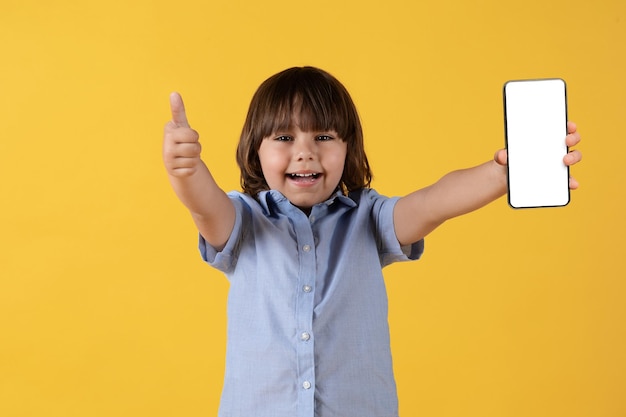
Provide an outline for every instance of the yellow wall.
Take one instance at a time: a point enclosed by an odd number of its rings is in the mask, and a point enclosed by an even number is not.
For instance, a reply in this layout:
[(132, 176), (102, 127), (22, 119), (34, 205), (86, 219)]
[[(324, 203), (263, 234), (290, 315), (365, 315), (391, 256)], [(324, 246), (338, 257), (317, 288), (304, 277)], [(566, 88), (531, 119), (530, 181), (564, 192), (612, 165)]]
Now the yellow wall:
[(488, 160), (504, 144), (501, 87), (508, 78), (563, 77), (569, 84), (570, 119), (579, 123), (585, 160), (572, 171), (582, 184), (567, 208), (514, 211), (503, 198), (476, 213), (449, 222), (429, 237), (423, 261), (387, 268), (394, 355), (402, 416), (618, 417), (626, 415), (626, 276), (623, 265), (626, 234), (623, 147), (626, 116), (626, 3), (622, 0), (458, 0), (318, 1), (148, 0), (68, 1), (3, 0), (0, 21), (0, 416), (82, 417), (113, 416), (215, 416), (223, 373), (226, 279), (200, 261), (192, 222), (169, 188), (160, 157), (162, 127), (169, 117), (168, 95), (173, 89), (183, 93), (192, 125), (201, 132), (206, 160), (225, 189), (239, 188), (234, 149), (250, 97), (262, 79), (289, 66), (309, 64), (328, 69), (348, 86), (361, 112), (377, 190), (388, 195), (400, 195), (429, 184), (447, 171)]

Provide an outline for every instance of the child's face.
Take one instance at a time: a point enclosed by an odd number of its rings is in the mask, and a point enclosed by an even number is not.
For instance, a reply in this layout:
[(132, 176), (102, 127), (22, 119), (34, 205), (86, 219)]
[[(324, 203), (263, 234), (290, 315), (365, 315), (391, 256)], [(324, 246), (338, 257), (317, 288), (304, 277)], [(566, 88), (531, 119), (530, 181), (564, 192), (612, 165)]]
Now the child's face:
[(325, 201), (334, 193), (342, 177), (347, 153), (347, 144), (334, 131), (314, 132), (305, 132), (296, 127), (291, 127), (285, 131), (278, 132), (262, 140), (258, 153), (264, 177), (270, 189), (279, 191), (296, 206), (307, 211), (314, 205)]

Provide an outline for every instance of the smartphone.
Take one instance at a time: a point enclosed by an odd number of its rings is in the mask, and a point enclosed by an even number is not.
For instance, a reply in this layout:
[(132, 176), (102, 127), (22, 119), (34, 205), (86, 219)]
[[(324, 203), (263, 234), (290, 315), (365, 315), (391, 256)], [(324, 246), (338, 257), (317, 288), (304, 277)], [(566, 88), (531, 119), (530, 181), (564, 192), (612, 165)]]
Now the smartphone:
[(557, 207), (567, 205), (570, 201), (569, 178), (569, 169), (562, 160), (568, 151), (565, 141), (567, 133), (567, 103), (566, 82), (561, 79), (536, 79), (534, 80), (518, 80), (508, 81), (503, 87), (505, 123), (505, 138), (508, 155), (508, 201), (510, 206), (516, 208)]

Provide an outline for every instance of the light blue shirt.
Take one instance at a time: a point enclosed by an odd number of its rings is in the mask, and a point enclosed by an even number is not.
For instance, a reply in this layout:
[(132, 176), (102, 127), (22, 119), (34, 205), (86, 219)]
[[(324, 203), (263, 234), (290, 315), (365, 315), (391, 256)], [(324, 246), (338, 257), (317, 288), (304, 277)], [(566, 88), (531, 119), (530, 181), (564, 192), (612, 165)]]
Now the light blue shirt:
[(227, 351), (225, 375), (219, 417), (395, 417), (399, 414), (390, 348), (387, 297), (381, 269), (390, 263), (419, 258), (423, 251), (423, 240), (402, 248), (396, 237), (393, 224), (393, 208), (398, 198), (383, 197), (370, 188), (344, 196), (338, 194), (329, 200), (313, 207), (309, 216), (293, 205), (278, 191), (266, 191), (259, 194), (259, 201), (239, 192), (228, 193), (237, 212), (234, 229), (224, 249), (218, 252), (200, 237), (200, 250), (204, 260), (225, 273), (229, 280)]

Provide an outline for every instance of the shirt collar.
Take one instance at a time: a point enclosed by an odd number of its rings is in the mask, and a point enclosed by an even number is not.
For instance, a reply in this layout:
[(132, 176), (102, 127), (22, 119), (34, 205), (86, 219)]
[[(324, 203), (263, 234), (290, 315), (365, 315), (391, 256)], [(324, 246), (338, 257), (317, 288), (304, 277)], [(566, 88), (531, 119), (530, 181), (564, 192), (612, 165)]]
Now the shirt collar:
[[(259, 193), (257, 198), (260, 204), (267, 213), (271, 213), (277, 211), (284, 212), (287, 205), (292, 205), (283, 194), (276, 190), (266, 190)], [(344, 205), (349, 208), (356, 207), (357, 203), (349, 197), (344, 195), (339, 191), (338, 191), (324, 202), (317, 204), (329, 206), (336, 202)]]

